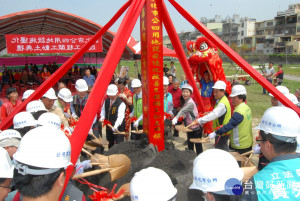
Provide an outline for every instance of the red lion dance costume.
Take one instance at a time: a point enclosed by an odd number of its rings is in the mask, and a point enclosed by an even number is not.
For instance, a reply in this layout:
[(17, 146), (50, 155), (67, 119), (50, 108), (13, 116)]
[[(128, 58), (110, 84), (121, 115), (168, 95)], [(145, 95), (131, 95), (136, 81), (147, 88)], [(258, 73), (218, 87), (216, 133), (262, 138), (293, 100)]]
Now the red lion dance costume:
[[(227, 81), (222, 66), (222, 60), (219, 56), (217, 47), (206, 37), (201, 37), (196, 40), (196, 42), (190, 41), (186, 42), (186, 46), (188, 50), (188, 60), (193, 73), (196, 77), (198, 82), (200, 83), (199, 73), (202, 78), (204, 77), (204, 72), (207, 71), (206, 65), (209, 68), (212, 74), (214, 82), (221, 80), (225, 82), (227, 86), (226, 87), (226, 91), (228, 95), (231, 93), (231, 83)], [(206, 112), (212, 111), (214, 103), (213, 96), (209, 97), (202, 97)], [(212, 122), (209, 122), (204, 125), (204, 133), (209, 133), (214, 132), (209, 129), (213, 127), (208, 125), (207, 124), (212, 124)]]

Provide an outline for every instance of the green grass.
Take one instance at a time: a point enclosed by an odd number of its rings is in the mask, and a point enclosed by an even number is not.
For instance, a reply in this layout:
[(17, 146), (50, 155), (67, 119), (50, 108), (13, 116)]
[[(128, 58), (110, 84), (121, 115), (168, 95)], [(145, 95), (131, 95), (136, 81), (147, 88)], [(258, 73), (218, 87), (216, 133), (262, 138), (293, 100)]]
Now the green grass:
[[(247, 96), (247, 102), (251, 108), (252, 112), (254, 118), (258, 118), (260, 119), (264, 112), (267, 108), (271, 107), (271, 103), (270, 99), (271, 99), (269, 95), (262, 95), (262, 87), (254, 80), (255, 83), (250, 86), (246, 86), (248, 95)], [(125, 66), (130, 66), (129, 75), (132, 79), (137, 77), (137, 72), (135, 67), (134, 66), (134, 61), (121, 61), (120, 66), (124, 65)], [(300, 88), (300, 82), (287, 80), (284, 80), (283, 85), (290, 89), (290, 93), (294, 93), (296, 89)], [(290, 75), (300, 76), (300, 68), (295, 68), (293, 69), (289, 67), (285, 67), (284, 69), (286, 74), (292, 74)], [(229, 68), (230, 64), (231, 63), (223, 63), (223, 67), (225, 75), (234, 75), (236, 71), (232, 68)], [(175, 61), (175, 65), (177, 70), (176, 72), (176, 76), (181, 82), (181, 78), (183, 74), (184, 76), (184, 72), (179, 62)], [(246, 74), (243, 70), (243, 72), (240, 71), (236, 74)], [(169, 66), (170, 61), (165, 61), (164, 64), (168, 64), (168, 68)], [(140, 65), (140, 60), (138, 63), (139, 67)], [(116, 71), (117, 72), (119, 72), (118, 67)], [(139, 68), (139, 72), (141, 72), (140, 67)], [(275, 69), (277, 72), (277, 67)], [(251, 64), (254, 65), (258, 65), (256, 64)], [(296, 66), (298, 65), (294, 65), (292, 66)]]

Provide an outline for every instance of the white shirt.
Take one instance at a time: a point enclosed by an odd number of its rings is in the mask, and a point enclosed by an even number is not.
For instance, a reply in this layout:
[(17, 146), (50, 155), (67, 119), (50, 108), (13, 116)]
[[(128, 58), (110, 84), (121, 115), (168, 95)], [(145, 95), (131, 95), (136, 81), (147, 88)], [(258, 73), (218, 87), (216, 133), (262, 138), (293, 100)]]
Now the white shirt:
[(199, 124), (202, 125), (210, 121), (212, 121), (218, 118), (219, 118), (226, 113), (226, 107), (223, 103), (219, 103), (215, 109), (208, 114), (198, 119)]
[[(125, 118), (125, 114), (126, 106), (124, 102), (122, 102), (119, 107), (118, 110), (117, 119), (114, 125), (113, 125), (115, 129), (119, 129), (118, 128), (122, 123), (123, 119)], [(105, 104), (103, 104), (101, 111), (101, 119), (99, 120), (104, 120), (105, 118)], [(113, 103), (110, 99), (110, 104), (113, 104), (114, 102), (113, 100)]]

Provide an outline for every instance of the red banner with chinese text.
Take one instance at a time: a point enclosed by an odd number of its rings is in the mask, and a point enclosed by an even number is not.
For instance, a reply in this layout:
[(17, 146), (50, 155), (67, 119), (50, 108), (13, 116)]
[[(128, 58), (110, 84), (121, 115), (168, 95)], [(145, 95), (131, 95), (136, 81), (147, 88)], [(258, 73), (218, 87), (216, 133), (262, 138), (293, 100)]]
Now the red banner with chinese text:
[[(17, 54), (41, 53), (73, 53), (80, 49), (84, 45), (92, 38), (92, 35), (26, 35), (6, 34), (6, 44), (8, 53)], [(102, 37), (96, 41), (96, 43), (92, 45), (88, 52), (103, 52), (102, 43)]]
[(164, 103), (163, 80), (163, 63), (162, 22), (158, 14), (158, 10), (156, 2), (162, 0), (147, 0), (140, 16), (141, 22), (140, 28), (141, 30), (141, 61), (142, 77), (143, 99), (143, 126), (144, 130), (148, 135), (150, 143), (151, 143), (158, 147), (158, 151), (164, 150)]

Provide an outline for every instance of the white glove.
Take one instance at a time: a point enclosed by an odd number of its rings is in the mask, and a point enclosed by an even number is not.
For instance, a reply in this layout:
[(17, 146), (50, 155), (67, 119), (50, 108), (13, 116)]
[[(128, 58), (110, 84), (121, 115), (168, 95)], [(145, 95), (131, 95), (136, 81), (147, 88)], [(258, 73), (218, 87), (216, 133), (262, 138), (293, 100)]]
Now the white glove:
[(129, 116), (130, 118), (134, 117), (134, 114), (132, 113), (131, 112)]
[(79, 118), (74, 112), (72, 115), (73, 118), (78, 119)]
[(138, 120), (134, 122), (133, 126), (136, 128), (138, 128), (139, 124), (139, 121)]
[(177, 123), (178, 119), (177, 118), (173, 118), (172, 123), (172, 125), (175, 125)]
[(259, 144), (256, 144), (253, 148), (252, 150), (254, 151), (253, 154), (260, 154), (261, 152), (261, 146), (260, 148)]
[(113, 127), (112, 130), (114, 132), (118, 132), (118, 131), (117, 127)]
[(80, 174), (84, 172), (84, 170), (89, 169), (87, 168), (92, 168), (92, 165), (90, 164), (90, 160), (86, 160), (81, 162), (76, 166), (76, 171), (77, 173), (75, 174)]
[(91, 132), (92, 134), (93, 132), (92, 127), (89, 131), (89, 136)]
[(125, 99), (127, 97), (124, 93), (120, 93), (119, 96), (121, 98)]
[(213, 132), (209, 134), (209, 138), (210, 140), (215, 138), (217, 135), (215, 132)]

